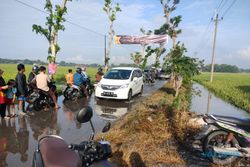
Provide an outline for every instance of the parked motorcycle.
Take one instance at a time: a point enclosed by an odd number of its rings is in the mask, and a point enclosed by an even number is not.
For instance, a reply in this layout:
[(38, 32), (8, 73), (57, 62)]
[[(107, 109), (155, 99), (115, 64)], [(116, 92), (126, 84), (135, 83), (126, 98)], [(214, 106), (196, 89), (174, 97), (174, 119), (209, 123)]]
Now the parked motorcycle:
[[(64, 139), (59, 136), (55, 135), (50, 135), (42, 137), (39, 141), (37, 149), (34, 153), (33, 162), (32, 167), (48, 167), (52, 166), (63, 167), (84, 167), (92, 165), (103, 166), (112, 166), (107, 160), (111, 155), (112, 151), (109, 142), (105, 141), (103, 136), (100, 141), (94, 141), (95, 131), (91, 119), (93, 115), (92, 108), (87, 106), (85, 109), (79, 111), (76, 118), (81, 123), (90, 122), (92, 129), (92, 133), (88, 141), (84, 141), (79, 144), (72, 144), (68, 145), (64, 140)], [(103, 129), (101, 133), (105, 133), (109, 131), (111, 124), (107, 123)]]
[[(79, 86), (74, 85), (70, 86), (68, 84), (63, 90), (63, 94), (66, 100), (72, 100), (74, 101), (78, 99), (79, 98), (83, 97), (84, 95)], [(86, 83), (85, 88), (86, 88), (89, 95), (89, 97), (92, 93), (93, 89), (93, 85), (92, 85), (90, 80), (88, 77)]]
[(203, 146), (203, 155), (211, 161), (216, 164), (220, 165), (224, 165), (237, 163), (240, 159), (244, 158), (249, 159), (250, 155), (250, 119), (241, 119), (230, 117), (214, 115), (203, 115), (203, 120), (208, 124), (204, 128), (202, 132), (196, 139), (201, 139)]
[[(45, 108), (54, 107), (55, 104), (54, 103), (52, 98), (49, 93), (37, 88), (33, 88), (31, 92), (30, 90), (28, 93), (28, 101), (36, 111), (39, 111)], [(53, 90), (51, 91), (54, 91), (56, 95), (56, 99), (58, 97), (56, 89), (57, 89), (55, 84), (56, 83), (52, 82), (49, 84), (49, 88)]]

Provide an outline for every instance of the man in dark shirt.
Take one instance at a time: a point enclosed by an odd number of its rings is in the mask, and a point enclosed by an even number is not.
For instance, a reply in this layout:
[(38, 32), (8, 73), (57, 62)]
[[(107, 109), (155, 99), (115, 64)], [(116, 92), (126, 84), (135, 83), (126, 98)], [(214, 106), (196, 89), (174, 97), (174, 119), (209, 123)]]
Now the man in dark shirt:
[(25, 71), (25, 66), (22, 64), (18, 64), (17, 66), (18, 74), (16, 76), (16, 80), (17, 94), (19, 115), (25, 115), (25, 104), (27, 93), (28, 92), (27, 89), (26, 77), (24, 73)]
[(31, 71), (28, 77), (28, 82), (30, 85), (31, 82), (35, 77), (38, 73), (39, 71), (39, 67), (36, 65), (35, 64), (32, 68), (32, 73)]

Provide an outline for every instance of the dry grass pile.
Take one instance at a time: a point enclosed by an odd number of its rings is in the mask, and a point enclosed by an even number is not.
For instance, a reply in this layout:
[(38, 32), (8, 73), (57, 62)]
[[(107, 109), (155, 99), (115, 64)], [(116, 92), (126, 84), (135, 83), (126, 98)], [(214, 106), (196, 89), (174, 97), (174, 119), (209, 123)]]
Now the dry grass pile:
[[(133, 111), (129, 113), (123, 118), (117, 121), (107, 136), (107, 140), (111, 142), (113, 151), (114, 153), (111, 161), (120, 166), (156, 166), (162, 164), (167, 164), (184, 165), (185, 163), (179, 153), (179, 141), (184, 141), (186, 136), (188, 136), (185, 129), (190, 127), (187, 126), (188, 114), (185, 110), (186, 105), (182, 105), (182, 107), (179, 111), (171, 109), (174, 99), (173, 95), (174, 93), (168, 85), (165, 86), (146, 99), (141, 103), (134, 107)], [(181, 93), (185, 93), (185, 89), (183, 89)]]

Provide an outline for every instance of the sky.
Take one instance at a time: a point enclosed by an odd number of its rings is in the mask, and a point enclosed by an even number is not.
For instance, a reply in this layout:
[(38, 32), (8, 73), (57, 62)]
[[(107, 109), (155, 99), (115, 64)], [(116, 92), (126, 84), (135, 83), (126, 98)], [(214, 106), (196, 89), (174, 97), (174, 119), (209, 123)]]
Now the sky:
[[(176, 9), (170, 16), (182, 15), (182, 21), (179, 26), (183, 32), (178, 36), (177, 40), (185, 44), (188, 56), (204, 59), (206, 64), (211, 63), (212, 49), (214, 30), (214, 22), (210, 20), (218, 11), (220, 19), (223, 15), (223, 20), (219, 21), (217, 35), (215, 58), (215, 63), (220, 64), (229, 64), (236, 65), (241, 68), (250, 68), (250, 0), (181, 0)], [(104, 56), (104, 34), (108, 34), (108, 20), (106, 15), (102, 9), (105, 0), (74, 0), (67, 3), (68, 14), (64, 17), (69, 21), (64, 23), (66, 30), (59, 33), (59, 44), (61, 48), (56, 61), (62, 61), (87, 64), (94, 63), (103, 64)], [(43, 36), (35, 34), (32, 30), (32, 24), (44, 25), (46, 14), (24, 5), (20, 1), (44, 11), (45, 0), (0, 0), (0, 57), (14, 59), (37, 59), (46, 60), (48, 47), (48, 42)], [(119, 3), (123, 12), (117, 13), (117, 19), (114, 23), (114, 29), (117, 35), (142, 35), (139, 28), (143, 27), (146, 30), (153, 30), (158, 28), (164, 23), (163, 10), (159, 0), (113, 0), (114, 3)], [(131, 63), (130, 54), (136, 51), (141, 51), (141, 45), (113, 45), (110, 57), (113, 64), (126, 63)], [(172, 44), (171, 38), (166, 45), (167, 52), (171, 48)], [(52, 4), (61, 4), (63, 0), (52, 0)], [(68, 22), (72, 22), (82, 26), (82, 28), (73, 25)], [(230, 5), (235, 1), (234, 5), (229, 9)], [(219, 10), (215, 9), (221, 4)], [(154, 58), (149, 59), (152, 63)], [(154, 48), (158, 45), (152, 45)]]

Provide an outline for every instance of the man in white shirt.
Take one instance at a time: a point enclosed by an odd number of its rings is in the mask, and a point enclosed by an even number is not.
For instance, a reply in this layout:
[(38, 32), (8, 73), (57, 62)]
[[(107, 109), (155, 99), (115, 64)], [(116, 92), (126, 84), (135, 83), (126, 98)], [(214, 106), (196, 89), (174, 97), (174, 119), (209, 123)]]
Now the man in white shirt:
[(52, 82), (51, 81), (48, 75), (46, 73), (45, 75), (46, 69), (46, 67), (42, 66), (40, 68), (40, 74), (36, 75), (36, 82), (37, 88), (49, 93), (52, 98), (55, 105), (55, 108), (59, 108), (59, 104), (58, 106), (56, 98), (55, 94), (55, 90), (54, 92), (53, 90), (49, 88), (48, 83)]

